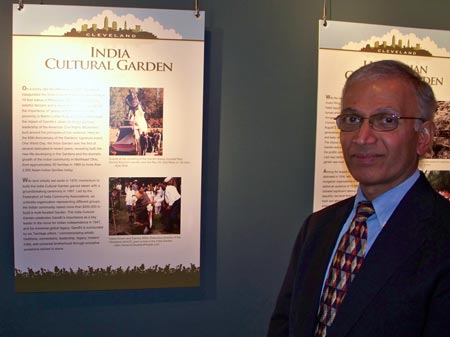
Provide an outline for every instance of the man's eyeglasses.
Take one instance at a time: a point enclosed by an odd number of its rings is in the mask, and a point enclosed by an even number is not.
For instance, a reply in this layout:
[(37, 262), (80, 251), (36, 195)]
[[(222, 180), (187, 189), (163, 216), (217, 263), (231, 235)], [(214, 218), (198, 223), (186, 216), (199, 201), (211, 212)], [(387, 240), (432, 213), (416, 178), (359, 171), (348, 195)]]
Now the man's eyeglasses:
[(377, 131), (391, 131), (397, 128), (399, 123), (399, 119), (415, 119), (420, 120), (423, 122), (427, 120), (417, 117), (401, 117), (395, 114), (391, 113), (381, 113), (375, 114), (369, 117), (363, 117), (355, 114), (351, 114), (343, 113), (345, 114), (338, 115), (335, 119), (338, 128), (342, 131), (346, 132), (355, 131), (359, 129), (365, 119), (368, 119), (370, 127)]

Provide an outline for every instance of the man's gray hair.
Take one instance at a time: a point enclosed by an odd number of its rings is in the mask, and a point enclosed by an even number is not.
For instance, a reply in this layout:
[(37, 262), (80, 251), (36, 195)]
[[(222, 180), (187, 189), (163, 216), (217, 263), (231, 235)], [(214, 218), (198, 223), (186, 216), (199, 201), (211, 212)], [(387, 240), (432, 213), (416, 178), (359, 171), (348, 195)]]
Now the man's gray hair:
[(432, 120), (437, 107), (437, 103), (431, 86), (423, 80), (421, 76), (409, 66), (401, 62), (392, 60), (383, 60), (367, 64), (353, 72), (348, 78), (345, 84), (341, 95), (344, 96), (347, 90), (353, 83), (365, 80), (374, 80), (382, 78), (400, 78), (410, 85), (415, 92), (417, 98), (419, 113), (419, 117), (420, 117), (426, 120)]

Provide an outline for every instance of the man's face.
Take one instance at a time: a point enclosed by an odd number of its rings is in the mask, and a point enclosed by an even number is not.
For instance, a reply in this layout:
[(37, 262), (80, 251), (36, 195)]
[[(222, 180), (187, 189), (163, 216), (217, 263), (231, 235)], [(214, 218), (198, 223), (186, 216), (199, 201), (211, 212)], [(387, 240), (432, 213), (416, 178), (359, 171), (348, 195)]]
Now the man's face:
[[(416, 120), (399, 119), (398, 128), (391, 131), (376, 131), (371, 128), (367, 119), (365, 119), (358, 130), (347, 132), (341, 131), (340, 136), (341, 144), (346, 164), (351, 174), (359, 183), (366, 197), (371, 200), (402, 182), (412, 174), (417, 167), (418, 155), (422, 155), (427, 149), (422, 138), (414, 128)], [(365, 118), (384, 111), (395, 111), (399, 117), (419, 117), (416, 97), (413, 91), (404, 80), (394, 78), (388, 79), (384, 78), (375, 80), (361, 80), (352, 84), (342, 99), (342, 113), (350, 112)]]

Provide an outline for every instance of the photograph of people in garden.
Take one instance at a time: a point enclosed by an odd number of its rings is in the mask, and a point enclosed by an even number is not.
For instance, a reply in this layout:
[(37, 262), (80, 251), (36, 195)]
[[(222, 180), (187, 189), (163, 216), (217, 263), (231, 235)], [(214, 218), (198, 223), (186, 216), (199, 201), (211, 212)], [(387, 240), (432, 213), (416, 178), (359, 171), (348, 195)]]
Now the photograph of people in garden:
[(444, 170), (446, 171), (431, 170), (433, 171), (426, 171), (424, 172), (428, 180), (435, 190), (444, 197), (449, 200), (450, 200), (450, 171)]
[(109, 180), (109, 235), (144, 235), (167, 234), (180, 234), (181, 216), (181, 178), (177, 177), (111, 177)]

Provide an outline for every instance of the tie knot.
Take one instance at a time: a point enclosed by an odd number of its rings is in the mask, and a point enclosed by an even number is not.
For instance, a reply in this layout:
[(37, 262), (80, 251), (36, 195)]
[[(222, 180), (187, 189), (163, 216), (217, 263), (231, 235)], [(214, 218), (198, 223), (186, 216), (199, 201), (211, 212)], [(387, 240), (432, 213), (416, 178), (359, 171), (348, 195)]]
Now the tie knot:
[(358, 219), (359, 218), (363, 218), (365, 219), (361, 221), (364, 221), (373, 214), (375, 213), (375, 211), (371, 202), (367, 201), (362, 201), (358, 203), (357, 211), (356, 211)]

